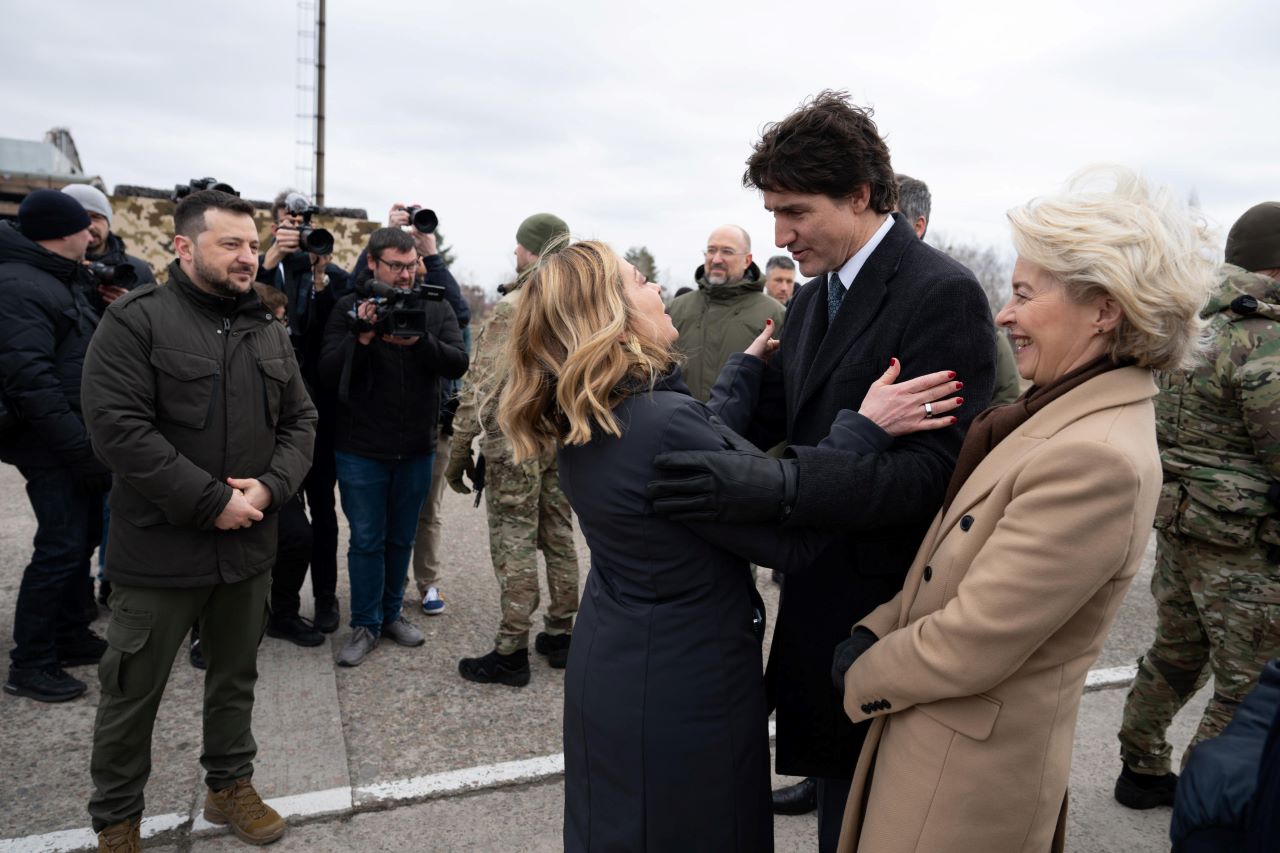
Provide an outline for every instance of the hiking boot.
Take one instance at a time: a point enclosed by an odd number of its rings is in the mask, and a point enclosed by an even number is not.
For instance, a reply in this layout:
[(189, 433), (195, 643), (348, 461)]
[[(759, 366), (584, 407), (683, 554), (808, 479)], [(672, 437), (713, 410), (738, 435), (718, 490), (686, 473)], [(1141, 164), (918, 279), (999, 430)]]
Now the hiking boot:
[(547, 657), (549, 665), (553, 668), (562, 669), (566, 667), (572, 637), (571, 633), (552, 635), (545, 632), (539, 632), (535, 639), (535, 652)]
[(1117, 780), (1114, 791), (1114, 797), (1117, 802), (1131, 809), (1142, 810), (1150, 809), (1162, 805), (1173, 805), (1178, 779), (1177, 775), (1172, 772), (1158, 775), (1137, 773), (1125, 765)]
[(461, 659), (458, 666), (459, 672), (464, 679), (480, 683), (499, 683), (510, 686), (522, 687), (528, 684), (530, 679), (530, 672), (527, 649), (519, 649), (507, 655), (500, 654), (495, 650), (482, 657)]
[(336, 631), (340, 623), (340, 616), (337, 598), (326, 601), (316, 600), (315, 609), (314, 628), (324, 634), (329, 634)]
[(107, 641), (87, 628), (69, 638), (57, 640), (57, 655), (60, 666), (67, 667), (95, 664), (99, 663), (108, 646)]
[(407, 621), (404, 617), (400, 616), (396, 621), (382, 625), (382, 635), (389, 638), (399, 645), (407, 647), (417, 647), (425, 644), (425, 638), (421, 631)]
[(379, 636), (366, 626), (356, 626), (337, 656), (336, 661), (337, 665), (347, 667), (358, 666), (373, 650), (379, 644)]
[(132, 818), (106, 827), (98, 833), (98, 853), (141, 853), (140, 830), (141, 818)]
[(423, 596), (421, 607), (424, 614), (431, 616), (439, 615), (443, 613), (445, 608), (445, 602), (437, 587), (433, 586), (427, 589)]
[(87, 685), (56, 666), (41, 668), (21, 668), (10, 666), (7, 682), (3, 686), (4, 692), (17, 696), (22, 696), (44, 702), (53, 703), (67, 701), (81, 696), (87, 689)]
[(316, 629), (312, 622), (295, 613), (287, 616), (278, 617), (274, 614), (269, 618), (266, 630), (267, 636), (286, 640), (303, 647), (312, 647), (320, 645), (325, 641), (324, 635)]
[(230, 787), (219, 791), (209, 790), (206, 797), (203, 814), (205, 820), (217, 825), (229, 825), (237, 837), (250, 844), (265, 845), (278, 840), (285, 832), (287, 825), (276, 811), (264, 803), (248, 779), (239, 779)]

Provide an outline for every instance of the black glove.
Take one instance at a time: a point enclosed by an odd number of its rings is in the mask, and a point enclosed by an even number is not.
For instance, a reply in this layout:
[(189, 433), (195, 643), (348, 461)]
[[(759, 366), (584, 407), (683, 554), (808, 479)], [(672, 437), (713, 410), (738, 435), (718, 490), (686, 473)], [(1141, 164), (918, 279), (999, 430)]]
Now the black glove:
[(845, 684), (845, 675), (857, 658), (878, 641), (878, 637), (866, 627), (859, 626), (853, 632), (850, 638), (843, 641), (835, 647), (832, 663), (831, 676), (833, 685), (838, 693), (843, 697)]
[(667, 478), (649, 482), (646, 491), (656, 513), (678, 520), (716, 521), (727, 523), (751, 523), (776, 522), (786, 519), (795, 503), (798, 488), (796, 460), (779, 460), (764, 454), (713, 417), (711, 423), (724, 438), (727, 449), (711, 451), (672, 451), (659, 454), (654, 460), (655, 467), (667, 474)]

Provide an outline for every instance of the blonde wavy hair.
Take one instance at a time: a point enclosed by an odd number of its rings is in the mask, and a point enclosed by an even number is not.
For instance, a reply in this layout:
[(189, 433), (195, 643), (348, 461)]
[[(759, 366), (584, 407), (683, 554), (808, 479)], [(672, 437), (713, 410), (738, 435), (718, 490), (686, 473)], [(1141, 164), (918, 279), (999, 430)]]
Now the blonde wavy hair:
[(623, 432), (613, 411), (628, 395), (649, 389), (677, 360), (670, 347), (652, 339), (630, 305), (618, 257), (607, 245), (593, 240), (565, 245), (567, 240), (548, 248), (523, 285), (505, 353), (508, 370), (498, 406), (498, 424), (511, 445), (517, 462), (533, 457), (552, 443), (581, 445), (600, 433), (620, 437)]
[(1008, 212), (1014, 246), (1019, 256), (1051, 273), (1063, 286), (1068, 299), (1080, 304), (1100, 295), (1110, 295), (1120, 305), (1123, 317), (1111, 336), (1109, 353), (1114, 361), (1134, 360), (1140, 366), (1166, 370), (1188, 365), (1205, 345), (1204, 322), (1198, 317), (1215, 284), (1216, 243), (1208, 227), (1165, 187), (1156, 185), (1131, 170), (1118, 166), (1097, 166), (1074, 175), (1061, 195), (1034, 200)]

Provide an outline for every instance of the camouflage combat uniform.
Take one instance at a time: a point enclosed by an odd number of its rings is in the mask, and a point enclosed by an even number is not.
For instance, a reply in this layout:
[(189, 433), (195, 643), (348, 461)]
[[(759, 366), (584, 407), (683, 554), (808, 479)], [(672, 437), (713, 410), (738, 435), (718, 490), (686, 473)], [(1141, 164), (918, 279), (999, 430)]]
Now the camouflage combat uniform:
[(1214, 691), (1190, 747), (1221, 732), (1269, 659), (1280, 656), (1280, 494), (1273, 490), (1280, 479), (1280, 282), (1225, 264), (1218, 290), (1201, 313), (1210, 321), (1212, 348), (1195, 370), (1161, 373), (1156, 408), (1165, 483), (1156, 519), (1158, 554), (1151, 587), (1159, 609), (1155, 643), (1139, 661), (1138, 674), (1127, 698), (1119, 737), (1123, 762), (1134, 771), (1159, 775), (1170, 771), (1170, 746), (1164, 738), (1168, 725), (1181, 706), (1213, 675)]
[(578, 604), (578, 569), (569, 502), (561, 490), (554, 447), (546, 448), (540, 457), (518, 464), (513, 461), (511, 448), (496, 424), (497, 392), (502, 383), (503, 352), (520, 293), (509, 284), (507, 295), (499, 302), (476, 340), (471, 370), (464, 385), (453, 425), (452, 448), (469, 448), (474, 437), (480, 434), (480, 450), (485, 458), (485, 497), (489, 528), (491, 557), (500, 588), (502, 618), (494, 646), (499, 654), (509, 654), (528, 646), (528, 635), (539, 600), (537, 551), (541, 549), (545, 560), (550, 603), (544, 618), (545, 630), (550, 635), (570, 634)]

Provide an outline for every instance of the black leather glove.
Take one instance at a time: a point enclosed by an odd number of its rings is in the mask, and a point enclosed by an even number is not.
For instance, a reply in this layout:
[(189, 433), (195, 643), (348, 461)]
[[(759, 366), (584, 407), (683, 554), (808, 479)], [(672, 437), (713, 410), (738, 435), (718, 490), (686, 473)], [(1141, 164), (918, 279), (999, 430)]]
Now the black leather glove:
[(838, 693), (843, 697), (845, 684), (845, 675), (857, 658), (878, 641), (878, 637), (868, 628), (860, 626), (855, 629), (850, 638), (843, 641), (835, 647), (832, 663), (831, 676), (833, 685)]
[(779, 460), (764, 454), (713, 417), (712, 423), (725, 440), (726, 449), (710, 451), (671, 451), (655, 456), (654, 465), (667, 476), (648, 484), (646, 493), (656, 513), (678, 520), (714, 521), (729, 523), (777, 522), (786, 519), (795, 503), (798, 488), (796, 460)]

